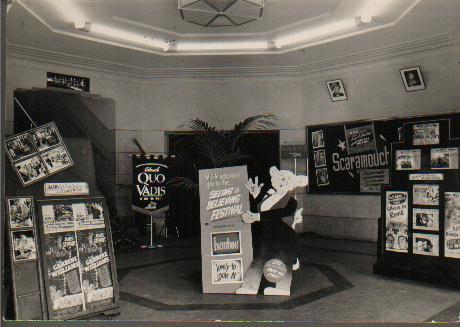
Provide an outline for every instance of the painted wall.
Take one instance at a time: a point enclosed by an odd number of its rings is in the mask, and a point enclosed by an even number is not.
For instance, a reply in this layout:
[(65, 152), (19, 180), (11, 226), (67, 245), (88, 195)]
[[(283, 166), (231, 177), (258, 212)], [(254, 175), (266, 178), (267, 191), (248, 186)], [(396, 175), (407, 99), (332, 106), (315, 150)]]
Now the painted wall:
[[(305, 126), (315, 124), (363, 119), (460, 110), (458, 53), (460, 46), (456, 45), (417, 54), (363, 64), (359, 64), (300, 77), (261, 77), (171, 78), (139, 79), (112, 74), (95, 72), (62, 64), (50, 64), (11, 56), (7, 58), (7, 120), (8, 132), (12, 131), (13, 90), (17, 88), (46, 87), (46, 72), (50, 71), (83, 76), (91, 78), (91, 92), (116, 100), (116, 122), (115, 127), (117, 138), (117, 183), (126, 185), (131, 183), (131, 168), (128, 153), (137, 149), (131, 139), (137, 138), (148, 152), (163, 152), (165, 148), (164, 131), (175, 130), (189, 119), (197, 117), (226, 128), (250, 115), (267, 112), (276, 113), (280, 118), (281, 142), (305, 142)], [(303, 231), (312, 231), (331, 236), (370, 240), (377, 240), (377, 219), (380, 214), (379, 196), (349, 196), (305, 195), (301, 197), (305, 203)], [(428, 88), (424, 91), (406, 93), (398, 69), (420, 65)], [(331, 103), (324, 81), (338, 78), (342, 79), (348, 94), (349, 101)], [(127, 188), (119, 187), (118, 213), (128, 215), (130, 205)], [(282, 160), (282, 168), (293, 168), (291, 160)], [(298, 163), (298, 173), (305, 173), (305, 161)]]

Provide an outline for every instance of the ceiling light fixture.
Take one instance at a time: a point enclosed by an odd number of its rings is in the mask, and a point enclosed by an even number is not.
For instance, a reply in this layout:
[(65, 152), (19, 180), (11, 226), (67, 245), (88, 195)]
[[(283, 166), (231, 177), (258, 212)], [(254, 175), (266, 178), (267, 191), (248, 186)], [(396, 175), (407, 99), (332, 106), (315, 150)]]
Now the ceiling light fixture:
[(261, 18), (265, 3), (265, 0), (178, 0), (178, 8), (184, 21), (207, 27), (239, 26), (259, 19)]
[(198, 51), (202, 52), (211, 51), (227, 51), (250, 50), (267, 50), (268, 45), (267, 41), (257, 40), (253, 41), (234, 41), (202, 42), (189, 42), (185, 41), (181, 42), (178, 42), (176, 48), (178, 52), (183, 51)]
[(160, 48), (166, 51), (169, 47), (165, 41), (154, 37), (149, 36), (126, 31), (108, 26), (97, 24), (91, 24), (91, 31), (94, 33), (106, 36), (117, 39), (121, 39), (124, 41), (136, 43), (152, 47)]
[(90, 32), (91, 30), (91, 24), (90, 22), (82, 21), (75, 21), (74, 24), (75, 29), (86, 32)]

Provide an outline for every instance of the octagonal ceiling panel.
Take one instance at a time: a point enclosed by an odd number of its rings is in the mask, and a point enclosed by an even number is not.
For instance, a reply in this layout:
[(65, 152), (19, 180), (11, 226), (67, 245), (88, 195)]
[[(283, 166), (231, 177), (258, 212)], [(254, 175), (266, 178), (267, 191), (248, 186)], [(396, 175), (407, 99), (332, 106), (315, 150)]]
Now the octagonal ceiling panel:
[[(421, 0), (387, 0), (383, 1), (363, 0), (266, 0), (262, 18), (239, 26), (207, 27), (185, 21), (181, 16), (177, 0), (43, 0), (17, 0), (17, 2), (54, 32), (70, 36), (142, 51), (168, 55), (213, 54), (270, 54), (283, 53), (372, 31), (378, 29), (394, 25)], [(205, 25), (213, 16), (204, 12), (208, 9), (205, 1), (184, 0), (197, 10), (198, 19)], [(232, 16), (244, 16), (244, 7), (235, 7)], [(235, 0), (219, 0), (222, 10)], [(218, 17), (224, 26), (229, 22), (223, 17)], [(242, 23), (245, 19), (240, 17), (237, 23)]]

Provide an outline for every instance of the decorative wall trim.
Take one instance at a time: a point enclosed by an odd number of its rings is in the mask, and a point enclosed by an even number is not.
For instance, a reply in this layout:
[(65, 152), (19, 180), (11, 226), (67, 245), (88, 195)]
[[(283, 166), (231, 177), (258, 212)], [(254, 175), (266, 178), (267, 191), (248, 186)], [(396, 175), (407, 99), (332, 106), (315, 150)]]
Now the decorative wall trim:
[(7, 47), (7, 58), (12, 58), (36, 62), (65, 66), (87, 70), (144, 79), (175, 78), (211, 78), (234, 77), (305, 77), (309, 75), (346, 67), (393, 59), (460, 45), (460, 35), (446, 34), (436, 36), (430, 37), (409, 42), (370, 50), (339, 57), (296, 66), (235, 67), (191, 68), (157, 68), (152, 69), (120, 64), (102, 60), (83, 57), (9, 43)]

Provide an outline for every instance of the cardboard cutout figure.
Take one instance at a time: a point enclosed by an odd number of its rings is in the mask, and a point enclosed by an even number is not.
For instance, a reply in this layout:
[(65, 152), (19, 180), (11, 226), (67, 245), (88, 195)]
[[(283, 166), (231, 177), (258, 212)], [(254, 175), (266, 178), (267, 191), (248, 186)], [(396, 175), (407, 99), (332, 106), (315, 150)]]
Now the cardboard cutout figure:
[[(302, 221), (302, 209), (297, 210), (297, 201), (291, 196), (296, 187), (306, 186), (308, 182), (307, 176), (297, 176), (288, 170), (279, 170), (274, 166), (269, 169), (272, 186), (259, 204), (259, 213), (246, 212), (242, 216), (244, 223), (252, 223), (259, 221), (262, 226), (262, 240), (260, 248), (255, 250), (255, 257), (244, 279), (242, 287), (236, 290), (236, 294), (257, 294), (263, 273), (268, 281), (276, 281), (276, 287), (267, 287), (263, 290), (265, 295), (282, 295), (289, 296), (292, 277), (292, 270), (296, 270), (300, 267), (297, 255), (297, 235), (294, 229), (296, 224)], [(258, 185), (258, 178), (256, 177), (254, 183), (251, 178), (246, 185), (250, 193), (255, 199), (259, 197), (263, 184)], [(282, 218), (295, 216), (292, 225), (286, 224)]]

